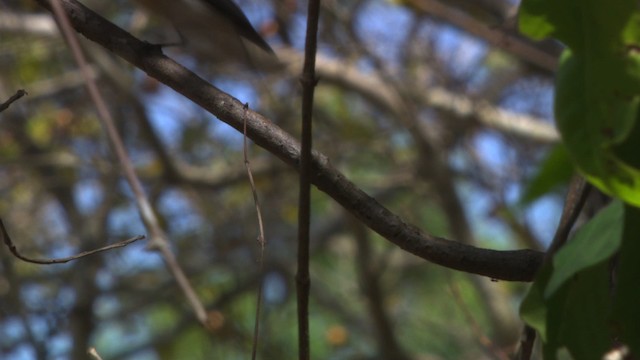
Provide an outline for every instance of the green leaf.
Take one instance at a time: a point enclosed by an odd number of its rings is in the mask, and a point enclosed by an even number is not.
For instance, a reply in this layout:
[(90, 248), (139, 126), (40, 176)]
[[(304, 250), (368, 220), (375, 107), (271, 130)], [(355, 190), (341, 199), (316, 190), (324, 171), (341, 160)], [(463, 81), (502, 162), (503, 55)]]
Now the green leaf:
[(640, 142), (640, 111), (636, 115), (636, 120), (635, 124), (629, 133), (626, 139), (621, 143), (612, 147), (612, 150), (616, 156), (618, 158), (625, 163), (637, 169), (640, 169), (640, 151), (638, 151), (638, 145)]
[(637, 32), (632, 30), (637, 21), (635, 13), (636, 7), (636, 0), (565, 0), (561, 1), (551, 0), (524, 0), (521, 5), (519, 13), (519, 23), (520, 31), (530, 37), (537, 40), (547, 37), (554, 37), (560, 40), (577, 53), (584, 53), (611, 52), (617, 47), (622, 45), (622, 41), (637, 39)]
[[(568, 46), (561, 59), (556, 86), (555, 113), (558, 128), (569, 155), (588, 180), (603, 191), (633, 205), (640, 206), (640, 118), (640, 16), (636, 0), (523, 0), (520, 10), (520, 30), (536, 39), (553, 36)], [(640, 297), (636, 288), (640, 281), (640, 266), (637, 261), (640, 250), (640, 210), (616, 202), (604, 210), (578, 233), (571, 242), (554, 257), (552, 264), (547, 264), (520, 307), (523, 318), (543, 334), (545, 358), (555, 359), (559, 349), (566, 347), (575, 359), (599, 359), (610, 348), (612, 339), (619, 337), (636, 352), (640, 352)], [(610, 259), (619, 248), (621, 253), (615, 306), (611, 315)]]
[(562, 144), (558, 144), (550, 150), (540, 166), (537, 172), (527, 184), (520, 203), (527, 204), (532, 202), (563, 184), (568, 183), (574, 171), (574, 168), (566, 149)]
[(543, 350), (545, 360), (556, 359), (556, 350), (561, 347), (560, 325), (550, 322), (550, 318), (557, 323), (561, 323), (564, 312), (564, 305), (567, 291), (566, 287), (557, 292), (552, 298), (546, 299), (543, 294), (546, 286), (552, 274), (553, 269), (551, 263), (547, 263), (540, 271), (520, 306), (520, 316), (526, 323), (537, 331), (544, 344)]
[(640, 206), (640, 170), (628, 166), (616, 158), (612, 156), (605, 159), (606, 168), (610, 173), (604, 173), (604, 176), (595, 176), (591, 174), (583, 173), (588, 181), (605, 193), (612, 196), (617, 197), (630, 204), (636, 206)]
[(579, 10), (573, 1), (533, 0), (523, 0), (519, 10), (519, 28), (522, 33), (536, 40), (540, 40), (551, 36), (564, 40), (578, 37), (570, 32), (577, 28), (576, 24), (579, 20), (576, 15)]
[(579, 272), (604, 261), (610, 257), (619, 249), (622, 238), (623, 220), (624, 214), (622, 202), (616, 201), (601, 211), (578, 231), (572, 239), (565, 246), (560, 249), (553, 259), (554, 271), (544, 292), (544, 297), (549, 298), (566, 282)]
[[(545, 359), (556, 359), (558, 350), (565, 346), (575, 359), (601, 359), (603, 354), (609, 349), (612, 336), (609, 317), (611, 298), (609, 282), (609, 267), (610, 259), (620, 247), (625, 219), (625, 208), (622, 202), (616, 201), (604, 209), (578, 231), (568, 244), (563, 247), (550, 262), (543, 267), (522, 303), (520, 313), (523, 320), (538, 331), (544, 343), (543, 352)], [(635, 222), (640, 225), (640, 215)]]
[(640, 265), (638, 258), (640, 251), (640, 209), (626, 205), (625, 210), (625, 223), (624, 232), (617, 271), (617, 280), (615, 294), (615, 299), (612, 318), (614, 322), (614, 327), (618, 332), (620, 341), (629, 346), (632, 353), (636, 354), (640, 353), (640, 308), (638, 305), (640, 302), (640, 295), (638, 291), (638, 286), (640, 283)]
[(609, 279), (609, 261), (605, 260), (576, 274), (549, 297), (545, 297), (543, 291), (552, 275), (553, 269), (552, 264), (548, 264), (542, 269), (521, 305), (520, 314), (524, 321), (538, 331), (543, 342), (543, 352), (545, 360), (556, 359), (558, 351), (565, 346), (575, 359), (600, 360), (609, 347), (611, 336), (608, 318), (610, 306)]
[(589, 66), (589, 61), (583, 57), (575, 56), (571, 51), (565, 51), (562, 56), (556, 83), (555, 113), (558, 129), (570, 153), (582, 168), (589, 173), (599, 171), (606, 147), (623, 141), (629, 134), (635, 123), (638, 101), (638, 96), (625, 97), (610, 84), (602, 79), (594, 78), (588, 74), (595, 72), (610, 74), (611, 72), (606, 66), (600, 67)]
[(586, 58), (575, 56), (567, 51), (563, 56), (557, 80), (555, 109), (557, 125), (569, 153), (587, 179), (606, 193), (617, 196), (629, 203), (640, 205), (640, 170), (628, 164), (617, 155), (620, 149), (615, 147), (627, 141), (633, 141), (629, 137), (633, 132), (640, 96), (625, 97), (610, 84), (585, 75), (592, 72), (611, 73), (605, 68), (588, 69)]
[(603, 355), (610, 347), (612, 338), (608, 321), (611, 298), (609, 290), (609, 261), (603, 261), (594, 266), (582, 271), (563, 287), (567, 291), (559, 291), (553, 301), (557, 304), (563, 304), (555, 307), (557, 311), (551, 311), (548, 320), (548, 327), (560, 329), (558, 345), (566, 346), (574, 359), (587, 360), (601, 360)]
[(543, 293), (547, 283), (551, 275), (552, 268), (547, 264), (541, 269), (522, 302), (519, 309), (520, 317), (530, 326), (536, 330), (544, 342), (548, 341), (546, 324), (547, 318), (547, 307)]
[(640, 206), (640, 160), (635, 153), (631, 160), (623, 154), (631, 152), (618, 146), (623, 143), (636, 144), (640, 138), (633, 133), (640, 103), (640, 14), (635, 0), (566, 0), (562, 1), (546, 0), (524, 0), (520, 12), (520, 30), (537, 40), (551, 35), (565, 43), (569, 48), (562, 57), (557, 77), (555, 109), (557, 126), (571, 156), (587, 179), (606, 193), (619, 197), (628, 203)]

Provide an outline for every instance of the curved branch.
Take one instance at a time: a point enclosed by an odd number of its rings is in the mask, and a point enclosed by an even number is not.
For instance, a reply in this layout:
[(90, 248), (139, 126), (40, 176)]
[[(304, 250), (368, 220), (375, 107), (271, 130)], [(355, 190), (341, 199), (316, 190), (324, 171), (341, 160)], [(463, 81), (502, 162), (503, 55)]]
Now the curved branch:
[(55, 258), (45, 259), (33, 258), (22, 255), (17, 249), (9, 235), (1, 219), (0, 220), (0, 237), (4, 243), (15, 257), (28, 263), (44, 265), (59, 264), (65, 263), (106, 251), (118, 248), (124, 247), (134, 242), (145, 238), (145, 235), (140, 235), (112, 244), (95, 249), (81, 252), (75, 255), (61, 258)]
[[(428, 261), (457, 270), (510, 281), (531, 281), (542, 263), (543, 253), (533, 250), (522, 250), (502, 251), (478, 248), (424, 233), (416, 227), (405, 222), (351, 182), (333, 166), (325, 155), (314, 151), (312, 162), (313, 169), (311, 180), (316, 187), (330, 196), (374, 231), (401, 248)], [(244, 120), (247, 127), (247, 136), (257, 144), (270, 152), (292, 167), (299, 168), (300, 145), (295, 139), (264, 116), (246, 109), (241, 102), (211, 85), (192, 72), (163, 55), (159, 47), (142, 42), (74, 0), (61, 0), (75, 29), (89, 39), (101, 45), (194, 102), (242, 133)], [(38, 0), (45, 8), (50, 8), (49, 0)]]

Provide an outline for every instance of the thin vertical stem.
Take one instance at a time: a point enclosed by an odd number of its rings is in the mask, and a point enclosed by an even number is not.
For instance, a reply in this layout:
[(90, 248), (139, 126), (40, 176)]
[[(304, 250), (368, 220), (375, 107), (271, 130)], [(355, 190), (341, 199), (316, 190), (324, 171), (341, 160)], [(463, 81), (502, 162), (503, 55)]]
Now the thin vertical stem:
[(197, 319), (206, 327), (207, 314), (203, 304), (189, 281), (170, 248), (168, 238), (162, 229), (149, 200), (145, 193), (141, 182), (136, 173), (133, 165), (125, 148), (124, 143), (116, 129), (115, 122), (97, 85), (89, 73), (87, 63), (77, 38), (69, 21), (65, 7), (69, 5), (69, 0), (53, 0), (49, 3), (42, 4), (49, 7), (58, 20), (63, 36), (68, 43), (72, 54), (82, 73), (86, 83), (89, 96), (95, 105), (97, 113), (109, 141), (134, 195), (135, 201), (141, 218), (150, 235), (147, 248), (159, 251), (167, 267), (172, 274), (192, 308)]
[(309, 267), (310, 219), (311, 150), (312, 146), (312, 116), (314, 92), (316, 83), (315, 70), (315, 61), (317, 46), (317, 35), (320, 0), (309, 0), (305, 47), (305, 57), (303, 69), (300, 80), (303, 88), (301, 150), (299, 170), (300, 176), (298, 230), (298, 252), (297, 256), (298, 266), (296, 277), (297, 289), (297, 301), (299, 356), (300, 360), (310, 360), (309, 331), (309, 313), (308, 309), (310, 288)]
[[(244, 162), (251, 188), (258, 222), (259, 230), (258, 242), (260, 246), (259, 267), (260, 280), (258, 285), (253, 339), (252, 352), (251, 360), (255, 360), (257, 355), (259, 337), (260, 323), (260, 317), (262, 305), (262, 287), (264, 279), (264, 255), (266, 242), (260, 204), (248, 157), (248, 144), (247, 137), (246, 114), (245, 115), (243, 129), (243, 150)], [(245, 105), (245, 111), (249, 106)]]

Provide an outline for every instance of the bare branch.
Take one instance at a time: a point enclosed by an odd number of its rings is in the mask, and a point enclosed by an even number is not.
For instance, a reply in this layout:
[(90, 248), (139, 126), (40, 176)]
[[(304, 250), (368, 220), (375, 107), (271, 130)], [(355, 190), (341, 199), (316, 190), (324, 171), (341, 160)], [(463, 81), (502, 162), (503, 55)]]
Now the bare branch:
[[(446, 267), (499, 279), (513, 281), (531, 281), (542, 263), (543, 253), (533, 250), (500, 251), (479, 248), (427, 234), (405, 222), (360, 189), (330, 164), (329, 158), (314, 151), (312, 182), (381, 236), (410, 253)], [(248, 137), (289, 165), (298, 168), (300, 145), (287, 133), (263, 116), (250, 110), (246, 110), (241, 102), (216, 88), (187, 69), (162, 54), (157, 47), (142, 42), (88, 9), (75, 0), (62, 0), (73, 25), (81, 34), (103, 46), (191, 100), (240, 132), (246, 119)], [(43, 6), (50, 8), (49, 0), (37, 0)]]
[(0, 104), (0, 112), (1, 112), (7, 109), (11, 104), (19, 99), (24, 96), (28, 94), (25, 90), (21, 89), (20, 88), (17, 92), (4, 102)]
[(438, 0), (411, 0), (407, 2), (409, 6), (425, 14), (434, 16), (445, 20), (449, 23), (464, 30), (473, 35), (485, 40), (491, 44), (523, 60), (544, 70), (552, 72), (557, 69), (559, 51), (558, 48), (550, 51), (534, 44), (529, 40), (518, 34), (514, 31), (510, 32), (499, 26), (501, 24), (488, 24), (473, 18), (473, 17)]
[[(544, 257), (544, 264), (549, 263), (552, 259), (553, 255), (565, 244), (576, 221), (585, 203), (592, 186), (586, 182), (580, 175), (574, 175), (569, 186), (560, 220), (552, 241)], [(519, 352), (517, 355), (518, 360), (530, 360), (533, 346), (536, 336), (535, 330), (526, 323), (523, 328), (519, 342)]]
[[(451, 113), (462, 119), (472, 118), (487, 126), (512, 135), (541, 142), (556, 142), (560, 139), (553, 125), (538, 118), (503, 109), (484, 101), (475, 100), (460, 93), (454, 93), (444, 88), (433, 86), (418, 94), (420, 102), (425, 105), (447, 113)], [(402, 108), (400, 95), (395, 92), (378, 74), (366, 73), (355, 65), (342, 62), (318, 54), (316, 58), (316, 72), (323, 82), (337, 84), (357, 92), (372, 101), (384, 106), (388, 111), (396, 113)], [(70, 87), (75, 86), (78, 81), (82, 81), (73, 71), (51, 80), (46, 80), (30, 85), (30, 96), (41, 96), (58, 84), (63, 83)], [(289, 48), (280, 48), (277, 53), (279, 59), (288, 65), (289, 71), (295, 77), (301, 72), (303, 56), (296, 50)], [(502, 29), (482, 24), (473, 25), (493, 35), (497, 39), (505, 39), (504, 35), (500, 35)], [(54, 22), (48, 17), (39, 16), (38, 21), (48, 29), (54, 27)], [(53, 35), (54, 31), (47, 31), (42, 35)], [(528, 39), (518, 38), (518, 40), (527, 43)], [(14, 14), (7, 14), (8, 17), (21, 16)], [(0, 14), (0, 24), (2, 24), (3, 14)], [(453, 9), (451, 14), (461, 12)], [(471, 18), (471, 24), (477, 20)], [(532, 60), (525, 56), (524, 60)]]
[[(243, 154), (245, 167), (250, 184), (254, 202), (259, 229), (259, 233), (258, 242), (260, 246), (259, 265), (259, 270), (260, 276), (262, 279), (264, 264), (264, 254), (266, 242), (260, 204), (248, 157), (248, 144), (246, 130), (246, 122), (245, 120), (243, 131)], [(252, 349), (252, 359), (255, 360), (257, 355), (258, 342), (259, 338), (260, 316), (262, 304), (262, 281), (259, 281), (257, 289), (257, 293), (256, 310), (254, 324), (253, 344)], [(248, 104), (244, 107), (248, 110)]]
[(120, 242), (95, 249), (94, 250), (86, 251), (80, 253), (69, 257), (48, 259), (38, 259), (25, 256), (19, 253), (15, 245), (9, 235), (2, 220), (0, 218), (0, 235), (12, 254), (17, 258), (26, 262), (36, 264), (46, 265), (66, 263), (75, 260), (98, 253), (126, 246), (134, 242), (145, 238), (145, 235), (139, 235), (129, 239)]
[(207, 325), (207, 314), (203, 304), (198, 297), (171, 250), (166, 235), (160, 226), (159, 222), (136, 174), (123, 142), (116, 129), (113, 119), (99, 90), (95, 81), (91, 76), (87, 63), (75, 33), (72, 28), (61, 0), (53, 0), (50, 4), (53, 12), (57, 18), (64, 36), (68, 43), (74, 58), (85, 78), (89, 94), (95, 106), (102, 124), (105, 130), (120, 164), (122, 165), (126, 179), (133, 191), (140, 216), (151, 235), (151, 240), (148, 244), (149, 249), (158, 250), (161, 254), (165, 263), (189, 302), (199, 322), (203, 325)]
[(311, 202), (310, 198), (312, 170), (312, 117), (315, 87), (317, 83), (315, 70), (317, 46), (317, 37), (320, 8), (320, 0), (310, 0), (308, 4), (307, 23), (305, 42), (305, 48), (304, 63), (300, 80), (302, 87), (302, 122), (299, 173), (298, 237), (297, 270), (296, 276), (297, 294), (298, 340), (298, 359), (305, 360), (310, 358), (309, 325), (309, 305), (310, 285), (309, 266)]
[[(555, 142), (559, 141), (559, 135), (552, 124), (542, 119), (499, 108), (485, 101), (475, 100), (462, 94), (457, 94), (440, 87), (432, 86), (417, 94), (417, 101), (424, 105), (443, 112), (452, 114), (461, 119), (473, 119), (490, 128), (528, 140), (543, 142)], [(380, 75), (363, 71), (355, 65), (345, 63), (319, 55), (317, 61), (317, 73), (324, 83), (338, 84), (359, 94), (393, 114), (398, 114), (404, 111), (404, 102), (401, 95), (396, 92)], [(296, 51), (289, 49), (282, 49), (277, 52), (280, 59), (287, 63), (290, 73), (300, 72), (301, 55)]]
[(583, 177), (579, 175), (574, 175), (574, 177), (571, 181), (565, 200), (565, 202), (559, 223), (551, 243), (545, 255), (545, 262), (550, 261), (552, 256), (565, 244), (568, 239), (570, 232), (584, 205), (591, 188), (591, 185), (587, 183)]

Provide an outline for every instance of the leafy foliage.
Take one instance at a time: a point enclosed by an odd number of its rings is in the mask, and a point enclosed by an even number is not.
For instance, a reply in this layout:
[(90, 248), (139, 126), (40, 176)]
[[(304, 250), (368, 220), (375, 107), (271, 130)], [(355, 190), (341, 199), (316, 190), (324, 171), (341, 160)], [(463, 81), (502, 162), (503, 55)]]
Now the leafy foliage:
[(612, 334), (608, 330), (607, 321), (610, 302), (608, 281), (609, 259), (618, 249), (622, 239), (623, 217), (623, 204), (618, 202), (603, 210), (578, 232), (570, 242), (560, 250), (541, 272), (521, 306), (521, 316), (540, 333), (545, 342), (545, 356), (553, 360), (556, 350), (565, 345), (577, 359), (599, 359), (608, 348)]
[(568, 244), (562, 248), (542, 270), (521, 306), (521, 317), (538, 331), (544, 341), (545, 358), (555, 359), (558, 351), (565, 346), (575, 359), (601, 359), (615, 339), (621, 340), (634, 353), (640, 353), (639, 332), (640, 313), (630, 305), (637, 304), (638, 258), (640, 254), (638, 242), (640, 194), (640, 133), (638, 125), (640, 93), (640, 57), (637, 51), (640, 41), (640, 15), (636, 1), (564, 1), (524, 0), (520, 14), (520, 30), (535, 39), (553, 36), (568, 46), (562, 57), (556, 83), (555, 113), (557, 125), (567, 149), (576, 165), (589, 181), (603, 191), (627, 203), (616, 202), (601, 212), (580, 230)]
[(523, 2), (520, 14), (520, 30), (535, 39), (553, 36), (569, 46), (561, 58), (557, 79), (555, 109), (557, 125), (566, 146), (579, 168), (589, 180), (605, 192), (615, 195), (632, 204), (640, 206), (640, 168), (636, 166), (639, 154), (627, 152), (623, 156), (614, 149), (627, 143), (638, 143), (630, 135), (636, 121), (638, 104), (640, 100), (640, 55), (636, 50), (640, 40), (640, 15), (637, 11), (635, 1), (627, 0), (612, 2), (600, 0), (580, 1), (561, 1), (532, 0)]

